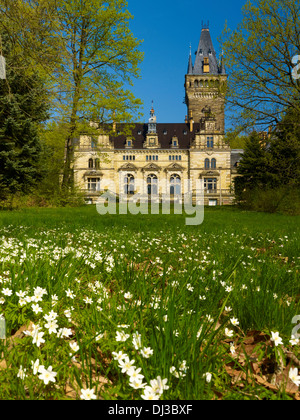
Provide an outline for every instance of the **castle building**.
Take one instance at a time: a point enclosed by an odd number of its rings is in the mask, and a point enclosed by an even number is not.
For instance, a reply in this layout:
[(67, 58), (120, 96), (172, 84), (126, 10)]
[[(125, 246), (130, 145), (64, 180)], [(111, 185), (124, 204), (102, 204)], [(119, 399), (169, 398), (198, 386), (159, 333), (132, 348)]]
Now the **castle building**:
[(116, 195), (129, 198), (138, 191), (145, 196), (168, 194), (172, 197), (179, 197), (184, 191), (185, 182), (189, 180), (192, 190), (197, 180), (201, 180), (204, 187), (204, 205), (222, 205), (231, 204), (233, 199), (232, 182), (236, 172), (236, 167), (239, 157), (239, 151), (232, 151), (224, 141), (225, 126), (224, 107), (227, 76), (222, 60), (217, 58), (208, 27), (203, 26), (194, 64), (190, 51), (187, 73), (185, 77), (185, 100), (187, 107), (187, 115), (183, 123), (157, 123), (155, 112), (152, 106), (148, 123), (138, 123), (133, 126), (130, 135), (125, 135), (121, 126), (113, 124), (109, 132), (103, 128), (97, 130), (97, 136), (82, 135), (75, 141), (74, 152), (74, 182), (85, 194), (87, 203), (95, 203), (103, 192), (111, 189), (111, 185), (114, 185)]

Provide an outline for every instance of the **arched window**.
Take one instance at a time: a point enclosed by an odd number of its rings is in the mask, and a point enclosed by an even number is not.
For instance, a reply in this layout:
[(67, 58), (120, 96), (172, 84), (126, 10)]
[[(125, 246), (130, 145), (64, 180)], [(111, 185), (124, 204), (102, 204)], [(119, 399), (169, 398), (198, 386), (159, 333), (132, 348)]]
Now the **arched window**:
[(101, 159), (97, 158), (95, 160), (95, 169), (100, 169), (100, 160)]
[(205, 166), (204, 164), (205, 168), (205, 169), (209, 169), (210, 167), (210, 161), (207, 157), (205, 160)]
[(211, 161), (211, 169), (216, 169), (216, 160), (214, 157)]
[(93, 160), (91, 157), (88, 162), (88, 166), (90, 170), (91, 169), (93, 168)]
[(170, 178), (170, 195), (177, 195), (181, 194), (181, 179), (179, 175), (177, 174), (172, 174)]
[(157, 195), (158, 193), (158, 179), (156, 175), (154, 174), (149, 174), (147, 178), (147, 193), (150, 195)]
[(133, 175), (131, 174), (126, 174), (124, 178), (124, 193), (128, 195), (130, 195), (134, 194), (135, 185), (135, 180)]
[(194, 87), (197, 88), (198, 86), (198, 80), (195, 80), (194, 83)]

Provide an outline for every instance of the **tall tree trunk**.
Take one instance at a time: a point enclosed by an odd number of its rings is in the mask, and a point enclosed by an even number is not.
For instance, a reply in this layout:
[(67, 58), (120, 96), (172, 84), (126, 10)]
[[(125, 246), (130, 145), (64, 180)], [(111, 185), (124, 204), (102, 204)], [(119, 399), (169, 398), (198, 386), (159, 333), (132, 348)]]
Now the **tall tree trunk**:
[(79, 96), (79, 83), (76, 88), (73, 100), (72, 108), (72, 112), (70, 120), (70, 127), (66, 138), (65, 149), (65, 160), (64, 164), (63, 177), (61, 187), (64, 190), (69, 190), (73, 188), (74, 184), (74, 174), (73, 170), (74, 154), (74, 136), (77, 126), (77, 115)]
[[(79, 29), (76, 23), (73, 27), (73, 39), (71, 43), (73, 70), (73, 77), (75, 89), (72, 104), (72, 111), (70, 119), (70, 128), (66, 139), (65, 160), (62, 184), (62, 189), (72, 189), (74, 185), (74, 174), (73, 170), (74, 154), (74, 137), (77, 127), (78, 116), (77, 116), (79, 104), (81, 85), (83, 77), (83, 73), (82, 62), (86, 45), (86, 38), (87, 34), (86, 32), (89, 22), (87, 19), (83, 18)], [(78, 30), (80, 33), (80, 45), (78, 58), (75, 43), (77, 32)]]

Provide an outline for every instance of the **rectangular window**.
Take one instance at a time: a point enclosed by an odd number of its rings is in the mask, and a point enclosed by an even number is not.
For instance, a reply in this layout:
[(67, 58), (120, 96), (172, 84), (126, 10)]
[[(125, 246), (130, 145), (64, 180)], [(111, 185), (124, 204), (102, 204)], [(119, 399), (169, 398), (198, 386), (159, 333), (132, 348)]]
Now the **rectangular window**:
[(100, 191), (100, 178), (88, 178), (88, 190), (91, 191)]
[(213, 148), (214, 146), (214, 142), (213, 137), (207, 137), (207, 148)]
[(209, 206), (217, 206), (217, 200), (215, 199), (209, 199)]
[(204, 181), (204, 189), (208, 191), (206, 192), (212, 192), (216, 190), (217, 188), (217, 178), (205, 178)]

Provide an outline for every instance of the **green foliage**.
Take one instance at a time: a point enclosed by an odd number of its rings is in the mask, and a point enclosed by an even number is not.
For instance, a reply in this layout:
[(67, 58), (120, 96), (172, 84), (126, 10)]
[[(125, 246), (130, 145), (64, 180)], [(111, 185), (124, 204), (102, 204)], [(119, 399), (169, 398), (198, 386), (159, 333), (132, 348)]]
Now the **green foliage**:
[(243, 191), (239, 196), (240, 198), (239, 205), (246, 209), (251, 210), (272, 213), (278, 212), (293, 215), (300, 215), (300, 194), (298, 189), (291, 186), (283, 186), (281, 187), (269, 188), (259, 189), (261, 188), (245, 191)]
[(39, 131), (42, 146), (42, 150), (40, 160), (40, 165), (44, 175), (38, 187), (37, 195), (42, 194), (49, 199), (59, 193), (60, 189), (60, 174), (62, 173), (64, 162), (64, 152), (66, 130), (63, 124), (50, 121), (46, 126), (42, 127)]
[(268, 160), (268, 156), (266, 148), (262, 141), (261, 137), (256, 133), (252, 133), (246, 141), (243, 155), (238, 167), (238, 176), (235, 180), (235, 188), (238, 199), (242, 199), (241, 195), (243, 194), (244, 190), (252, 190), (258, 188), (264, 188), (264, 186), (270, 182), (270, 178)]
[(17, 2), (9, 0), (2, 7), (3, 25), (9, 28), (11, 38), (15, 40), (15, 51), (25, 51), (31, 63), (47, 81), (47, 86), (51, 100), (52, 118), (58, 118), (65, 128), (64, 133), (65, 159), (63, 163), (62, 182), (64, 189), (73, 188), (73, 140), (83, 128), (88, 132), (90, 121), (100, 124), (106, 122), (129, 122), (136, 117), (141, 103), (126, 86), (132, 86), (132, 80), (139, 76), (139, 65), (143, 57), (139, 49), (141, 42), (135, 38), (129, 28), (129, 22), (132, 17), (127, 9), (127, 3), (123, 0), (84, 0), (60, 1), (44, 0), (40, 2)]
[(275, 130), (266, 137), (254, 133), (250, 135), (245, 144), (244, 153), (237, 170), (238, 176), (234, 181), (237, 201), (246, 208), (258, 211), (276, 212), (277, 211), (292, 214), (299, 214), (300, 210), (300, 134), (298, 118), (298, 113), (290, 107)]
[(6, 62), (7, 66), (6, 79), (0, 81), (0, 171), (1, 199), (5, 198), (9, 194), (13, 195), (19, 192), (27, 192), (41, 179), (42, 175), (39, 164), (39, 161), (42, 149), (38, 132), (38, 127), (41, 122), (45, 121), (47, 117), (48, 103), (46, 99), (46, 93), (42, 81), (36, 73), (29, 76), (21, 69), (15, 69), (12, 65), (14, 57), (11, 53), (10, 44), (7, 37), (3, 36), (5, 43), (4, 53), (6, 56)]
[(292, 108), (289, 108), (278, 125), (270, 142), (270, 166), (275, 178), (277, 182), (277, 186), (282, 186), (282, 185), (294, 187), (296, 189), (300, 187), (300, 136), (299, 113)]
[[(99, 215), (94, 206), (70, 209), (39, 209), (0, 213), (0, 277), (0, 312), (7, 320), (7, 341), (0, 340), (0, 399), (79, 399), (83, 388), (94, 389), (96, 397), (111, 400), (140, 400), (144, 390), (131, 387), (128, 373), (122, 372), (115, 353), (127, 354), (144, 376), (143, 382), (148, 384), (155, 378), (167, 379), (167, 387), (159, 397), (165, 400), (260, 399), (292, 399), (295, 393), (285, 390), (285, 378), (278, 389), (272, 387), (271, 380), (262, 385), (265, 375), (278, 379), (274, 367), (283, 365), (289, 369), (284, 347), (299, 357), (299, 348), (290, 344), (293, 316), (299, 312), (299, 283), (296, 278), (299, 268), (299, 218), (227, 209), (206, 209), (203, 225), (195, 227), (185, 226), (183, 215)], [(31, 365), (37, 361), (47, 368), (51, 366), (56, 374), (54, 382), (45, 383)], [(270, 341), (271, 331), (280, 333), (284, 346), (276, 347)], [(33, 325), (39, 326), (42, 339), (38, 346), (30, 332)], [(50, 311), (57, 327), (51, 332), (48, 322)], [(141, 350), (148, 346), (153, 353), (144, 358)], [(253, 338), (254, 343), (250, 353), (248, 349)], [(231, 353), (231, 342), (237, 353)]]
[(244, 149), (248, 136), (246, 135), (242, 135), (237, 131), (239, 130), (227, 130), (227, 131), (224, 137), (224, 141), (229, 145), (231, 149)]
[(226, 70), (229, 76), (228, 81), (227, 99), (234, 125), (243, 128), (250, 128), (254, 127), (258, 130), (275, 125), (281, 120), (282, 114), (288, 106), (300, 113), (299, 100), (300, 86), (299, 81), (292, 77), (293, 66), (292, 59), (299, 51), (299, 41), (298, 28), (300, 24), (299, 4), (298, 0), (248, 0), (242, 9), (243, 19), (235, 30), (231, 30), (226, 26), (223, 33), (222, 47), (225, 53), (224, 58)]

